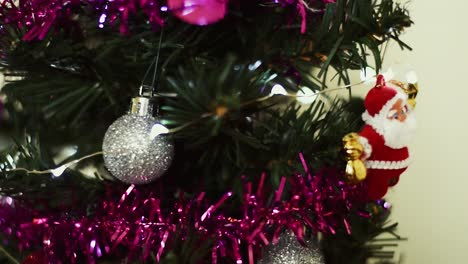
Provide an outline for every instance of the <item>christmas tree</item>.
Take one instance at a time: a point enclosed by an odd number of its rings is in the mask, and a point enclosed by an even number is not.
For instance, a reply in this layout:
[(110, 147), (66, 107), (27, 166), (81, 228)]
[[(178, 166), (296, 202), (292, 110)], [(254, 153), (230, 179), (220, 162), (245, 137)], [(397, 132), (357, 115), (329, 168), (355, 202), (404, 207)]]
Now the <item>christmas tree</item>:
[[(345, 134), (362, 129), (363, 100), (352, 96), (351, 71), (369, 68), (381, 69), (386, 43), (394, 40), (404, 49), (410, 48), (398, 37), (412, 22), (405, 7), (391, 0), (224, 0), (122, 0), (106, 1), (74, 0), (24, 1), (2, 0), (0, 12), (1, 68), (6, 80), (2, 91), (2, 139), (0, 190), (0, 228), (2, 240), (0, 256), (3, 263), (362, 263), (374, 257), (383, 262), (392, 260), (394, 243), (375, 239), (379, 234), (388, 233), (398, 240), (394, 225), (388, 222), (388, 203), (381, 199), (368, 199), (366, 181), (355, 184), (346, 180), (346, 158), (342, 140)], [(334, 98), (337, 90), (346, 90), (346, 96)]]

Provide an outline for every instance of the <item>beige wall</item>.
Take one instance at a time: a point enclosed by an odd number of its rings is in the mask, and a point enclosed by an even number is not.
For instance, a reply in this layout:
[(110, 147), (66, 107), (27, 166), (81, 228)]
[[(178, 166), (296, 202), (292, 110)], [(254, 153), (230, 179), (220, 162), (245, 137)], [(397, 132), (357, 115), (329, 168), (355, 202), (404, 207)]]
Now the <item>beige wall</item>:
[(386, 58), (386, 65), (410, 63), (416, 70), (419, 77), (420, 91), (417, 108), (418, 122), (418, 134), (412, 146), (414, 162), (407, 172), (403, 175), (399, 184), (388, 196), (394, 207), (394, 219), (400, 223), (400, 234), (408, 237), (410, 241), (402, 243), (401, 249), (404, 259), (404, 263), (415, 264), (441, 263), (460, 264), (468, 263), (468, 83), (468, 50), (468, 1), (459, 0), (449, 1), (425, 0), (413, 0), (409, 6), (415, 26), (402, 37), (414, 48), (413, 52), (401, 52), (395, 44)]

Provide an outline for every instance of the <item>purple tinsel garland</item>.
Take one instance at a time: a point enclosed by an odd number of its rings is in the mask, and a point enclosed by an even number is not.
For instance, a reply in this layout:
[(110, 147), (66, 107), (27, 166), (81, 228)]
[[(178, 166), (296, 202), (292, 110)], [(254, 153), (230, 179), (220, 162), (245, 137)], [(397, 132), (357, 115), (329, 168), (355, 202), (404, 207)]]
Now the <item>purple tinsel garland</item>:
[[(144, 12), (150, 24), (157, 28), (163, 25), (163, 19), (160, 12), (169, 11), (177, 11), (175, 10), (168, 10), (168, 7), (164, 5), (165, 1), (157, 0), (49, 0), (19, 0), (17, 4), (15, 0), (0, 0), (0, 28), (6, 25), (11, 25), (24, 31), (23, 40), (28, 41), (36, 39), (42, 40), (54, 25), (64, 27), (64, 22), (73, 20), (77, 11), (85, 7), (93, 8), (100, 15), (96, 22), (98, 27), (103, 27), (105, 23), (112, 24), (119, 22), (120, 31), (123, 35), (129, 33), (128, 24), (128, 18), (139, 10)], [(266, 3), (271, 3), (284, 6), (291, 5), (295, 5), (301, 18), (301, 32), (304, 33), (306, 29), (307, 8), (303, 0), (257, 0), (259, 4)], [(324, 4), (333, 2), (336, 0), (320, 0)], [(236, 0), (239, 1), (254, 1), (252, 0)]]
[[(361, 199), (363, 192), (362, 186), (346, 184), (335, 170), (322, 170), (319, 174), (294, 175), (289, 180), (282, 178), (279, 186), (269, 202), (264, 187), (266, 174), (262, 175), (255, 190), (251, 182), (245, 182), (242, 198), (241, 216), (229, 216), (225, 206), (232, 192), (227, 192), (217, 202), (209, 203), (203, 192), (191, 200), (181, 198), (167, 211), (161, 207), (163, 200), (153, 193), (142, 192), (132, 184), (119, 200), (108, 198), (100, 202), (92, 217), (26, 211), (7, 203), (0, 204), (0, 230), (16, 239), (21, 250), (40, 245), (43, 249), (42, 254), (49, 263), (76, 263), (84, 257), (88, 263), (95, 263), (98, 258), (105, 255), (114, 255), (131, 259), (147, 260), (152, 252), (159, 262), (164, 253), (168, 252), (175, 240), (186, 241), (189, 236), (195, 234), (202, 242), (211, 241), (211, 263), (216, 264), (220, 258), (226, 258), (238, 263), (254, 263), (256, 258), (260, 258), (262, 247), (276, 240), (285, 229), (293, 231), (300, 242), (304, 242), (304, 226), (315, 233), (320, 232), (333, 235), (340, 228), (344, 228), (351, 234), (350, 225), (347, 218), (352, 210), (364, 217), (370, 217), (367, 212), (358, 210), (362, 207)], [(301, 153), (300, 157), (306, 172), (309, 170)], [(247, 250), (248, 259), (242, 259), (242, 250)], [(120, 254), (122, 246), (126, 248), (127, 255)], [(289, 189), (285, 196), (285, 188)]]

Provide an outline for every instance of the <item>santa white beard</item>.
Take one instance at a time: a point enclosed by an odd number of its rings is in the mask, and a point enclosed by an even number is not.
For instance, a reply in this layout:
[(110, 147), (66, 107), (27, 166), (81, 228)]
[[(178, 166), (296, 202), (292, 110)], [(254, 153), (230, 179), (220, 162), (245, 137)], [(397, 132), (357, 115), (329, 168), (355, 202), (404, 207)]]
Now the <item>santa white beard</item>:
[(384, 118), (386, 119), (382, 120), (381, 134), (383, 137), (385, 142), (384, 144), (389, 147), (395, 149), (399, 149), (408, 146), (412, 138), (415, 133), (416, 127), (417, 125), (415, 115), (412, 111), (407, 113), (406, 120), (402, 122), (398, 120)]

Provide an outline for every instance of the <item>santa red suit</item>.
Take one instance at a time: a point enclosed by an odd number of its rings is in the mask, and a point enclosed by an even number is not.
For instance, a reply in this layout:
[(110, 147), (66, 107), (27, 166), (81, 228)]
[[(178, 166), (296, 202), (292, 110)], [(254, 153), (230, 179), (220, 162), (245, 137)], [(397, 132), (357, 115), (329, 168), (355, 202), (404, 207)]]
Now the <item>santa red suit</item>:
[[(359, 135), (359, 140), (363, 147), (364, 151), (362, 158), (367, 169), (367, 176), (365, 181), (368, 191), (368, 199), (375, 200), (382, 198), (386, 193), (389, 187), (395, 185), (399, 180), (400, 174), (406, 170), (410, 162), (409, 154), (407, 146), (407, 138), (414, 128), (414, 116), (407, 120), (410, 110), (406, 103), (407, 95), (387, 86), (382, 75), (379, 74), (376, 86), (370, 90), (366, 97), (364, 102), (366, 110), (362, 115), (365, 125)], [(398, 120), (399, 115), (404, 115), (405, 121)], [(397, 127), (397, 129), (392, 129), (392, 127)]]

